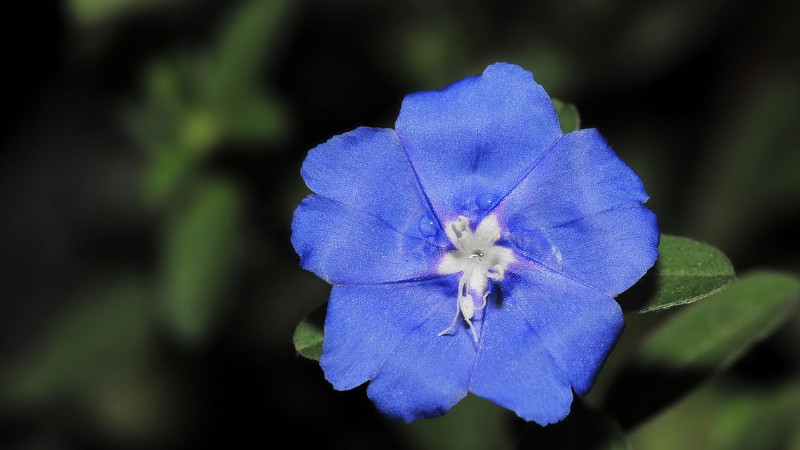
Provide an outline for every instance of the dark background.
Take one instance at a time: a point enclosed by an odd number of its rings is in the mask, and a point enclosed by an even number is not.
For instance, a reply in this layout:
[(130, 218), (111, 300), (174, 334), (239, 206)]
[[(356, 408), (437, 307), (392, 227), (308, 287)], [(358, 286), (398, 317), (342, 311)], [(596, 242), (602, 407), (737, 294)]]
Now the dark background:
[[(518, 420), (475, 398), (450, 418), (408, 426), (380, 417), (361, 389), (335, 393), (314, 363), (297, 357), (290, 338), (296, 323), (328, 297), (327, 285), (302, 269), (289, 243), (291, 212), (307, 191), (298, 173), (309, 148), (361, 125), (392, 127), (404, 94), (443, 87), (500, 60), (523, 65), (555, 97), (578, 105), (584, 127), (598, 127), (614, 148), (642, 176), (663, 231), (707, 242), (727, 253), (739, 273), (760, 266), (800, 273), (800, 135), (797, 128), (800, 108), (800, 3), (788, 0), (547, 1), (335, 1), (210, 0), (130, 1), (73, 0), (60, 3), (40, 3), (4, 12), (0, 200), (0, 447), (13, 449), (306, 447), (323, 438), (333, 448), (508, 448)], [(759, 387), (798, 375), (800, 318), (795, 320), (733, 368), (733, 375)], [(672, 448), (643, 436), (636, 441), (641, 448)]]

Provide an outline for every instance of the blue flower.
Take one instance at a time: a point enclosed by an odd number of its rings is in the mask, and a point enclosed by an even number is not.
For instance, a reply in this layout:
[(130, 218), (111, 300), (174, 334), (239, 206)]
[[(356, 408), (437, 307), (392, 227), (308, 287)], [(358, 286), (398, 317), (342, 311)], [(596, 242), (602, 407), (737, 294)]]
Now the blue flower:
[(360, 128), (336, 137), (310, 151), (302, 167), (303, 179), (314, 193), (302, 201), (294, 214), (292, 242), (304, 267), (332, 284), (320, 363), (326, 377), (338, 391), (351, 389), (369, 381), (367, 394), (383, 413), (409, 421), (444, 414), (470, 391), (516, 412), (520, 417), (545, 425), (567, 416), (574, 392), (586, 394), (623, 328), (623, 315), (614, 297), (635, 283), (656, 260), (659, 234), (654, 214), (642, 205), (649, 199), (638, 176), (615, 155), (598, 131), (588, 129), (562, 134), (552, 102), (530, 73), (514, 65), (500, 63), (489, 66), (481, 76), (466, 78), (440, 91), (413, 93), (404, 99), (395, 129)]

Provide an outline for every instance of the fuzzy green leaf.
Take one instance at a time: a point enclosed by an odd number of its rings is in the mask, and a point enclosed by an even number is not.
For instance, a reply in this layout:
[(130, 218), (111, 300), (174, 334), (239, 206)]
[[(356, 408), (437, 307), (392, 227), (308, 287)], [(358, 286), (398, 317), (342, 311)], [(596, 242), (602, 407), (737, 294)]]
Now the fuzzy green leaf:
[(315, 361), (319, 361), (322, 351), (322, 345), (324, 334), (323, 328), (327, 309), (327, 302), (315, 310), (301, 321), (296, 328), (293, 337), (294, 346), (299, 355)]
[(564, 102), (556, 99), (552, 99), (555, 108), (558, 115), (563, 133), (568, 133), (580, 129), (580, 117), (577, 108), (574, 104)]
[(642, 313), (662, 310), (695, 302), (721, 291), (735, 278), (734, 270), (728, 258), (720, 251), (706, 244), (682, 237), (662, 235), (659, 247), (659, 258), (655, 265), (641, 281), (630, 291), (622, 295), (618, 300), (625, 310)]

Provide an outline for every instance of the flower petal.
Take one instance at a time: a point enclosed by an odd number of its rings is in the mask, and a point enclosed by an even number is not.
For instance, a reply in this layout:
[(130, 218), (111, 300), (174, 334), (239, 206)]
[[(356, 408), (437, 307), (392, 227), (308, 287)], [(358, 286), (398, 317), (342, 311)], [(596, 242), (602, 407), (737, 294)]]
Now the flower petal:
[(640, 179), (624, 162), (620, 160), (596, 129), (584, 129), (564, 135), (508, 196), (500, 202), (499, 208), (505, 209), (505, 216), (543, 227), (553, 226), (580, 218), (586, 215), (606, 210), (618, 205), (647, 202), (648, 198)]
[(510, 241), (516, 248), (514, 252), (565, 276), (592, 287), (613, 297), (630, 287), (653, 265), (658, 255), (659, 236), (655, 215), (642, 205), (633, 204), (620, 207), (597, 213), (550, 229), (511, 229)]
[(654, 215), (642, 205), (648, 198), (640, 179), (629, 167), (616, 156), (596, 130), (580, 130), (563, 136), (525, 178), (496, 208), (506, 220), (509, 239), (525, 256), (595, 287), (614, 296), (628, 288), (640, 278), (656, 259), (659, 233)]
[(540, 85), (535, 82), (531, 73), (517, 66), (499, 63), (488, 67), (481, 76), (468, 78), (453, 84), (443, 90), (415, 93), (405, 97), (396, 124), (396, 130), (425, 191), (442, 223), (455, 219), (461, 212), (477, 210), (506, 195), (562, 134), (552, 102)]
[(407, 422), (422, 418), (439, 416), (445, 413), (467, 394), (471, 370), (475, 362), (476, 348), (469, 330), (461, 323), (456, 326), (452, 335), (437, 336), (440, 332), (449, 326), (456, 309), (454, 284), (448, 289), (441, 291), (441, 295), (448, 294), (448, 299), (437, 302), (429, 319), (403, 339), (368, 386), (367, 394), (381, 411), (392, 417), (401, 418)]
[[(405, 283), (370, 285), (342, 285), (333, 287), (328, 306), (322, 355), (320, 362), (326, 377), (338, 391), (351, 389), (375, 377), (390, 354), (405, 337), (431, 318), (431, 311), (439, 313), (441, 303), (454, 304), (456, 285), (454, 277), (441, 277), (432, 280)], [(437, 339), (434, 333), (429, 339)]]
[(292, 224), (292, 243), (301, 260), (302, 267), (313, 272), (331, 284), (354, 284), (392, 282), (436, 276), (436, 262), (445, 250), (419, 238), (405, 235), (390, 227), (383, 221), (376, 217), (321, 196), (311, 195), (302, 201), (295, 212)]
[[(316, 193), (356, 209), (372, 214), (403, 234), (424, 238), (431, 237), (421, 234), (419, 221), (434, 217), (430, 210), (415, 174), (394, 130), (362, 127), (335, 137), (311, 150), (303, 164), (301, 172), (308, 187)], [(442, 245), (447, 243), (445, 236), (438, 232)]]
[(573, 395), (566, 375), (559, 366), (544, 343), (521, 314), (512, 304), (503, 300), (501, 304), (491, 302), (485, 313), (479, 351), (472, 377), (470, 391), (511, 410), (524, 419), (544, 425), (561, 420), (568, 414)]
[(530, 263), (525, 263), (523, 269), (510, 274), (506, 282), (505, 299), (509, 306), (525, 317), (558, 365), (568, 375), (570, 384), (579, 395), (584, 395), (590, 390), (603, 363), (615, 344), (623, 328), (623, 315), (620, 307), (614, 299), (593, 289)]

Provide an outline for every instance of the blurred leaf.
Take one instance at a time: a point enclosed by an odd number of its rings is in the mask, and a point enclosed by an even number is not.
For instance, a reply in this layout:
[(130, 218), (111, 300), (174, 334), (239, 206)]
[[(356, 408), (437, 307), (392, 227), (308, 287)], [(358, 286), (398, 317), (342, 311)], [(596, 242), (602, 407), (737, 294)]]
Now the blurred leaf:
[(478, 450), (487, 449), (500, 450), (514, 448), (508, 425), (512, 415), (509, 411), (485, 399), (469, 394), (446, 414), (436, 418), (416, 421), (407, 425), (402, 425), (402, 430), (408, 434), (411, 440), (411, 448), (433, 450)]
[(580, 117), (577, 108), (574, 104), (564, 102), (556, 99), (552, 99), (556, 111), (558, 115), (563, 133), (568, 133), (580, 129)]
[(720, 411), (714, 415), (715, 421), (710, 430), (719, 449), (734, 450), (748, 450), (758, 448), (780, 448), (789, 437), (800, 416), (800, 385), (796, 384), (773, 387), (765, 391), (751, 391), (741, 389), (733, 395), (728, 396), (729, 401), (721, 406)]
[(217, 49), (215, 63), (211, 69), (207, 85), (209, 106), (213, 109), (227, 137), (235, 139), (258, 140), (267, 140), (278, 136), (285, 129), (284, 110), (273, 97), (267, 97), (259, 84), (259, 75), (277, 47), (277, 42), (290, 19), (290, 15), (297, 3), (287, 0), (251, 0), (243, 4), (231, 17), (221, 35)]
[(294, 331), (293, 340), (296, 351), (301, 356), (315, 361), (319, 361), (322, 351), (322, 345), (324, 334), (324, 325), (326, 312), (328, 303), (325, 302), (300, 322)]
[(152, 64), (147, 70), (147, 95), (146, 104), (133, 116), (135, 128), (139, 138), (152, 150), (160, 150), (164, 148), (190, 156), (187, 161), (197, 160), (206, 155), (219, 142), (222, 132), (217, 113), (204, 97), (211, 67), (207, 59), (195, 56), (180, 55)]
[(164, 319), (176, 336), (185, 343), (196, 344), (203, 341), (228, 300), (229, 291), (239, 269), (242, 205), (239, 193), (231, 184), (220, 180), (212, 181), (207, 180), (196, 189), (187, 206), (179, 210), (168, 226), (165, 234), (162, 297)]
[(725, 364), (742, 353), (747, 348), (773, 330), (787, 315), (800, 294), (800, 283), (792, 276), (764, 272), (748, 275), (730, 286), (729, 291), (724, 291), (708, 301), (687, 310), (667, 323), (646, 340), (640, 352), (640, 363), (666, 368), (675, 371), (684, 370), (688, 367), (713, 368)]
[(379, 35), (376, 44), (379, 48), (391, 48), (396, 46), (399, 53), (399, 59), (393, 52), (381, 51), (376, 53), (384, 58), (384, 64), (393, 71), (400, 70), (404, 71), (404, 78), (411, 80), (418, 86), (445, 86), (458, 78), (479, 73), (484, 69), (478, 65), (468, 63), (467, 52), (461, 43), (465, 42), (463, 27), (457, 22), (432, 19), (434, 20), (412, 21), (405, 22), (402, 27), (393, 33)]
[(150, 205), (162, 205), (176, 189), (190, 168), (191, 158), (181, 152), (164, 149), (164, 151), (155, 153), (144, 170), (144, 181), (145, 201)]
[(636, 450), (681, 450), (699, 448), (706, 450), (739, 450), (784, 448), (800, 415), (800, 388), (797, 384), (781, 385), (767, 389), (755, 389), (750, 386), (716, 382), (703, 387), (660, 415), (638, 428), (631, 436)]
[(134, 138), (152, 152), (160, 150), (166, 145), (176, 147), (176, 135), (180, 127), (182, 117), (187, 107), (187, 87), (184, 79), (186, 70), (182, 70), (178, 61), (172, 60), (160, 60), (148, 65), (143, 74), (144, 80), (143, 95), (144, 99), (140, 103), (127, 108), (126, 121)]
[(40, 348), (34, 351), (15, 368), (3, 371), (4, 379), (0, 388), (4, 402), (22, 406), (35, 405), (95, 384), (113, 372), (123, 371), (147, 358), (147, 344), (152, 328), (151, 316), (147, 302), (147, 294), (142, 283), (133, 279), (121, 279), (92, 287), (79, 295), (79, 300), (72, 309), (64, 314), (42, 341)]
[(534, 75), (536, 81), (544, 87), (546, 92), (557, 95), (573, 91), (572, 87), (576, 85), (580, 78), (577, 74), (582, 64), (576, 60), (576, 55), (564, 51), (554, 42), (546, 42), (550, 39), (537, 39), (532, 41), (518, 41), (504, 48), (494, 60), (513, 62), (531, 71)]
[(150, 66), (146, 72), (146, 90), (148, 98), (156, 109), (176, 115), (185, 109), (187, 92), (188, 87), (185, 78), (187, 72), (182, 65), (182, 60), (175, 60), (167, 59), (157, 61)]
[(289, 19), (288, 15), (292, 10), (293, 4), (292, 0), (251, 0), (243, 3), (230, 17), (220, 37), (217, 49), (217, 57), (210, 83), (212, 98), (217, 104), (224, 104), (232, 97), (241, 98), (250, 94), (252, 89), (256, 88), (260, 70), (276, 48), (279, 36)]
[(80, 399), (79, 405), (91, 421), (93, 430), (105, 433), (114, 440), (136, 440), (157, 438), (183, 425), (183, 421), (187, 413), (181, 410), (181, 403), (185, 401), (180, 385), (170, 372), (162, 367), (142, 366), (110, 374), (90, 387)]
[(141, 9), (168, 4), (176, 0), (69, 0), (68, 5), (71, 13), (78, 22), (84, 25), (94, 25), (109, 21), (125, 14), (129, 14)]
[(576, 398), (566, 419), (560, 422), (543, 427), (528, 422), (524, 425), (520, 444), (517, 448), (524, 449), (594, 450), (628, 450), (632, 448), (629, 441), (617, 423), (606, 414), (588, 407), (581, 400)]
[(179, 130), (178, 141), (179, 148), (190, 154), (194, 154), (199, 157), (204, 156), (219, 142), (221, 131), (220, 129), (222, 125), (218, 123), (217, 118), (210, 112), (198, 107), (198, 108), (186, 111), (183, 115)]
[(788, 450), (800, 450), (800, 418), (795, 425), (794, 429), (794, 433), (790, 440), (790, 441), (787, 447)]
[(267, 141), (277, 137), (285, 131), (287, 124), (283, 107), (274, 99), (262, 96), (260, 97), (251, 97), (245, 102), (230, 110), (221, 118), (226, 137), (235, 140), (254, 142), (259, 141)]
[(750, 347), (774, 331), (790, 315), (800, 293), (800, 282), (794, 277), (778, 273), (761, 272), (748, 275), (733, 283), (725, 290), (701, 302), (686, 308), (672, 317), (645, 340), (633, 358), (631, 365), (619, 375), (608, 396), (609, 406), (626, 428), (676, 400), (695, 387), (710, 375), (724, 370)]
[[(167, 187), (178, 184), (169, 182), (169, 174), (182, 174), (226, 140), (262, 142), (280, 137), (287, 129), (288, 124), (284, 107), (274, 93), (268, 93), (261, 84), (261, 72), (277, 46), (277, 40), (290, 19), (290, 13), (297, 4), (288, 0), (252, 0), (239, 3), (223, 29), (213, 53), (207, 50), (194, 54), (173, 54), (151, 64), (145, 74), (146, 100), (128, 115), (128, 121), (136, 138), (159, 160), (152, 170), (156, 175), (148, 177), (154, 186), (148, 186), (150, 201), (156, 203), (172, 192)], [(159, 167), (162, 162), (175, 163), (180, 161), (180, 166)], [(158, 155), (166, 150), (179, 155)]]
[(215, 118), (206, 110), (198, 106), (197, 78), (203, 71), (203, 66), (180, 59), (154, 62), (147, 70), (146, 99), (144, 104), (129, 109), (126, 119), (133, 135), (148, 152), (149, 156), (144, 173), (144, 199), (150, 206), (157, 206), (164, 204), (184, 182), (186, 177), (218, 142), (220, 130)]
[[(723, 253), (708, 245), (682, 237), (662, 235), (659, 247), (659, 257), (654, 267), (629, 294), (621, 296), (619, 300), (625, 310), (633, 310), (641, 313), (661, 310), (694, 302), (719, 292), (734, 279), (735, 275), (731, 263)], [(636, 304), (632, 297), (646, 300), (644, 304)]]
[[(779, 340), (780, 345), (793, 367), (800, 368), (800, 308), (798, 308), (793, 315), (789, 324), (781, 329), (781, 333), (777, 336)], [(800, 270), (796, 270), (795, 273), (800, 273)]]

